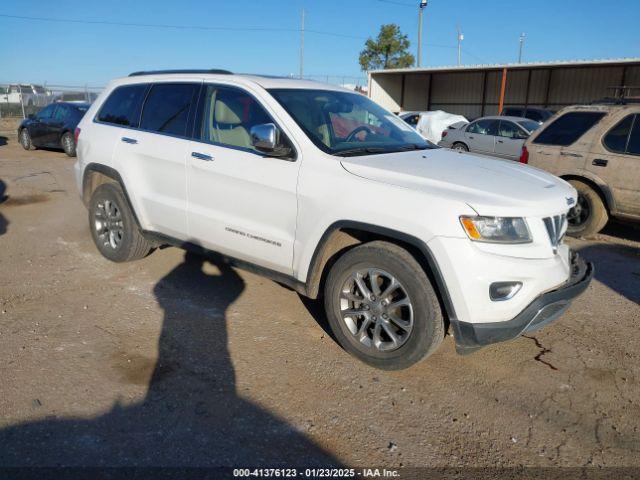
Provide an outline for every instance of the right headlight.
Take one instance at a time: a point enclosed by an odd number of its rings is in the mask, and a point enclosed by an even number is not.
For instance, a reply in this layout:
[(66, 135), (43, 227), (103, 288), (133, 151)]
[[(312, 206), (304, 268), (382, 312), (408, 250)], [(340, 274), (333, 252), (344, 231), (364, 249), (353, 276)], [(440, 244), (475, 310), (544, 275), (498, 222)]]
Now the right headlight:
[(499, 217), (477, 216), (461, 216), (460, 221), (463, 228), (470, 239), (474, 241), (493, 243), (515, 244), (528, 243), (533, 241), (525, 219), (520, 217)]

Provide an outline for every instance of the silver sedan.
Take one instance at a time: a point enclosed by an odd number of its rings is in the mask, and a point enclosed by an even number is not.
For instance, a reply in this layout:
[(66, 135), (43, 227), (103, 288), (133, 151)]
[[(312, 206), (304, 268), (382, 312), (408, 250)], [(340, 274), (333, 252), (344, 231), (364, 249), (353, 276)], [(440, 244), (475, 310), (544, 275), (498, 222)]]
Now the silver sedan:
[(514, 160), (519, 158), (524, 142), (533, 131), (539, 127), (539, 123), (526, 118), (503, 116), (488, 116), (476, 120), (458, 129), (448, 129), (443, 132), (443, 138), (438, 144), (443, 147), (451, 148), (458, 151), (479, 153)]

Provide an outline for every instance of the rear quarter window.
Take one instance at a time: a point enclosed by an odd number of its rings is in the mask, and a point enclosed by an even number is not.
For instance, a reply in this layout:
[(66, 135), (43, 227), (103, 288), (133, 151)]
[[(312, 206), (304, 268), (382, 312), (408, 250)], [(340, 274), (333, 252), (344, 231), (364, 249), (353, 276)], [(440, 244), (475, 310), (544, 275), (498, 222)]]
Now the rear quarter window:
[(148, 86), (147, 84), (137, 84), (118, 87), (111, 93), (101, 108), (97, 116), (99, 122), (130, 127), (138, 127), (142, 105)]
[(603, 112), (570, 112), (563, 115), (548, 125), (532, 142), (536, 144), (562, 146), (568, 146), (572, 144), (580, 138), (607, 114)]

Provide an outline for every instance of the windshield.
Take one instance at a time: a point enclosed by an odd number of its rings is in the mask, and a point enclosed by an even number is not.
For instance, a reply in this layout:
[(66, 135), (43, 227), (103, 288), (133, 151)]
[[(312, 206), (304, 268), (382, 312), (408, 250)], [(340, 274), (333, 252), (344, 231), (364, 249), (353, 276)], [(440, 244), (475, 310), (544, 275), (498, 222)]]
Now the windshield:
[(434, 144), (427, 141), (401, 119), (381, 107), (361, 94), (337, 91), (297, 89), (273, 89), (269, 91), (293, 118), (314, 144), (327, 153), (342, 156), (376, 154), (418, 149), (437, 148)]
[(524, 121), (518, 121), (517, 123), (530, 133), (534, 131), (539, 128), (542, 125), (532, 120), (528, 120)]

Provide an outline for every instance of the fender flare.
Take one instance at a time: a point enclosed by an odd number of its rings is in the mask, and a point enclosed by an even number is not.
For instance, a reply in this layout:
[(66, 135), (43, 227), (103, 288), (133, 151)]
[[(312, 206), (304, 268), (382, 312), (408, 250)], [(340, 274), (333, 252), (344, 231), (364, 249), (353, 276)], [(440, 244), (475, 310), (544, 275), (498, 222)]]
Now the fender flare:
[(82, 196), (83, 200), (86, 199), (85, 204), (86, 206), (88, 203), (87, 192), (89, 187), (90, 179), (93, 172), (99, 173), (111, 179), (119, 185), (124, 195), (125, 200), (130, 211), (138, 227), (142, 228), (136, 212), (131, 201), (123, 180), (118, 171), (111, 167), (97, 163), (89, 163), (85, 168), (83, 173), (82, 192)]
[(305, 282), (308, 293), (312, 293), (318, 288), (320, 279), (324, 272), (318, 272), (324, 248), (332, 234), (336, 231), (344, 229), (350, 229), (383, 237), (409, 245), (420, 253), (425, 264), (422, 265), (427, 275), (434, 285), (450, 324), (457, 324), (457, 318), (451, 297), (447, 286), (437, 261), (431, 250), (426, 243), (418, 238), (400, 231), (376, 225), (350, 220), (340, 220), (331, 224), (322, 235), (313, 253)]

